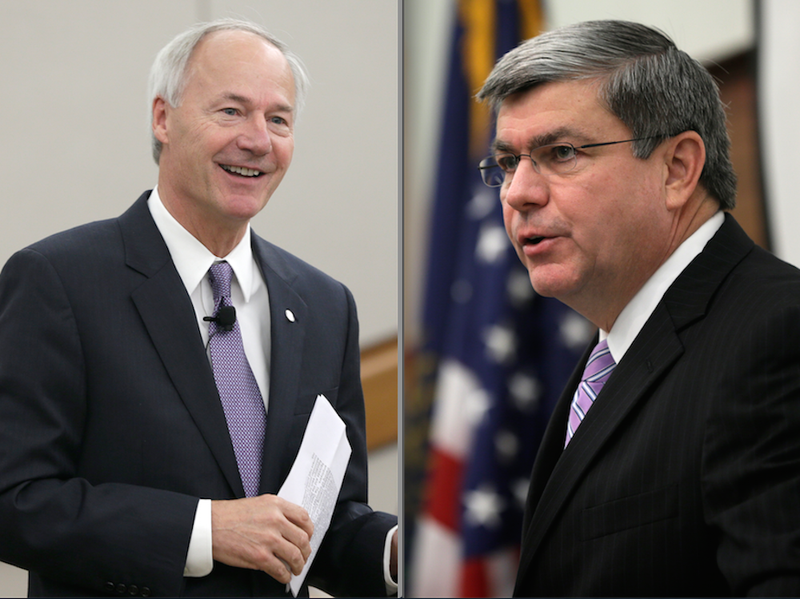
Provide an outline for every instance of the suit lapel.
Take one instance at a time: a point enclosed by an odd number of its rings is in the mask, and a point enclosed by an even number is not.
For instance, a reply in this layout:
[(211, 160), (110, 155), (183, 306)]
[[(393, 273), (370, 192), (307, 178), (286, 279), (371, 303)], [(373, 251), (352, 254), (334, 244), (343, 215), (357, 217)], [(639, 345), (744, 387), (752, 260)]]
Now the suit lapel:
[(253, 249), (268, 288), (271, 322), (270, 389), (261, 483), (261, 492), (276, 493), (292, 464), (301, 440), (289, 438), (300, 381), (308, 312), (307, 306), (291, 285), (297, 275), (286, 263), (283, 257), (272, 246), (262, 239), (253, 234)]
[[(520, 572), (524, 572), (542, 540), (575, 487), (579, 484), (594, 459), (634, 406), (645, 397), (650, 386), (671, 367), (684, 351), (667, 311), (661, 307), (652, 316), (646, 327), (647, 335), (641, 335), (617, 367), (566, 449), (563, 448), (570, 405), (588, 355), (588, 351), (559, 400), (540, 449), (541, 457), (537, 456), (533, 472), (530, 491), (526, 506), (526, 521), (520, 567)], [(644, 358), (632, 360), (626, 359), (630, 355)]]
[(535, 462), (527, 503), (519, 571), (523, 577), (542, 540), (586, 471), (611, 437), (624, 423), (625, 418), (639, 401), (646, 401), (651, 386), (670, 369), (685, 351), (679, 337), (680, 331), (703, 317), (713, 295), (733, 268), (753, 248), (753, 243), (730, 216), (726, 214), (726, 221), (704, 250), (681, 274), (667, 292), (611, 376), (567, 448), (563, 450), (566, 425), (572, 398), (591, 348), (587, 350), (557, 404)]
[(225, 418), (199, 331), (191, 301), (173, 263), (166, 245), (150, 215), (146, 202), (149, 193), (145, 193), (118, 221), (124, 241), (127, 265), (144, 276), (143, 282), (130, 294), (156, 349), (175, 387), (216, 459), (235, 495), (244, 496), (243, 489)]
[[(533, 469), (526, 503), (528, 507), (539, 505), (543, 493), (556, 465), (562, 456), (567, 423), (569, 415), (571, 400), (575, 390), (580, 382), (582, 373), (592, 349), (599, 341), (596, 334), (572, 374), (555, 407), (545, 432), (537, 454)], [(530, 521), (533, 515), (533, 509), (526, 509), (523, 527), (523, 536), (529, 528)]]

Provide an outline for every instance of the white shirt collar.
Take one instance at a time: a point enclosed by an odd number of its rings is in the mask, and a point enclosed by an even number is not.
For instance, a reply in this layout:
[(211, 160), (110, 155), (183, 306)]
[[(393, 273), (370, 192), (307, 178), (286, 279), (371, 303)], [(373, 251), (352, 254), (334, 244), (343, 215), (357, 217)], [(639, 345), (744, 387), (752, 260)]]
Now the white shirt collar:
[(161, 200), (156, 186), (148, 199), (148, 206), (156, 225), (165, 241), (177, 270), (190, 296), (207, 275), (209, 269), (214, 263), (224, 259), (230, 264), (244, 296), (245, 302), (249, 300), (254, 289), (255, 267), (251, 244), (251, 231), (249, 224), (242, 240), (227, 256), (217, 257), (213, 254), (198, 240), (183, 227), (168, 211)]
[(615, 361), (619, 363), (668, 289), (695, 257), (699, 255), (724, 222), (724, 212), (718, 212), (682, 243), (656, 272), (650, 278), (623, 310), (615, 321), (610, 332), (600, 331), (600, 340), (607, 338), (610, 351)]

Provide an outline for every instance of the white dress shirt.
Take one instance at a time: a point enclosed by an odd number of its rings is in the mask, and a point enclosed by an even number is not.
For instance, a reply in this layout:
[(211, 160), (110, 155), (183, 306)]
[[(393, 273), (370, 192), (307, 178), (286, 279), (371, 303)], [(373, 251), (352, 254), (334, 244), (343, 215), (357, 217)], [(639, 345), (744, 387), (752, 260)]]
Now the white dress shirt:
[[(214, 309), (213, 293), (207, 274), (214, 262), (227, 261), (232, 267), (231, 297), (240, 326), (245, 352), (268, 412), (271, 334), (268, 290), (252, 251), (250, 226), (241, 241), (226, 257), (216, 257), (171, 215), (164, 206), (156, 186), (148, 200), (149, 210), (167, 246), (177, 270), (191, 299), (196, 315), (200, 332), (208, 354), (209, 323), (202, 319), (206, 316), (212, 316)], [(208, 575), (213, 569), (211, 513), (211, 499), (201, 499), (198, 504), (184, 572), (186, 577), (200, 577)], [(390, 595), (398, 588), (389, 575), (390, 543), (395, 527), (387, 536), (384, 551), (384, 576)]]
[(268, 291), (252, 252), (251, 241), (251, 232), (249, 227), (240, 243), (225, 257), (216, 257), (169, 213), (163, 204), (156, 187), (148, 200), (148, 206), (155, 222), (170, 252), (173, 261), (191, 299), (196, 315), (200, 332), (207, 349), (209, 337), (209, 322), (203, 321), (204, 317), (213, 315), (214, 307), (213, 294), (207, 272), (215, 262), (226, 261), (231, 265), (234, 274), (231, 284), (231, 297), (240, 326), (245, 352), (267, 408), (268, 404), (270, 349), (270, 316)]
[[(148, 200), (148, 206), (155, 223), (167, 246), (177, 270), (192, 301), (203, 342), (208, 353), (209, 323), (202, 319), (206, 316), (212, 316), (214, 311), (213, 294), (207, 272), (213, 264), (223, 259), (231, 265), (234, 275), (231, 282), (231, 298), (239, 322), (245, 352), (268, 412), (270, 347), (270, 316), (268, 291), (252, 252), (250, 227), (240, 242), (226, 257), (216, 257), (172, 216), (163, 205), (156, 186)], [(187, 577), (200, 577), (208, 575), (213, 569), (211, 514), (211, 499), (201, 499), (198, 504), (184, 572)]]
[(665, 262), (650, 278), (623, 310), (615, 321), (610, 332), (600, 330), (600, 340), (607, 339), (609, 348), (614, 361), (618, 364), (650, 317), (668, 289), (696, 256), (697, 257), (724, 222), (724, 212), (718, 212), (706, 222), (677, 248)]

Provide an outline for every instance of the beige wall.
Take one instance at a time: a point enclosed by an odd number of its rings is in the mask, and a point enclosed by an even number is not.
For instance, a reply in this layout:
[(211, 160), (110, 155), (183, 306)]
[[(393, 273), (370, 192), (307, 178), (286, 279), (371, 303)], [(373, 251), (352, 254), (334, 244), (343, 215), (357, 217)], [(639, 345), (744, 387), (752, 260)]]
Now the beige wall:
[(255, 230), (349, 285), (359, 305), (363, 344), (373, 344), (397, 333), (397, 298), (399, 27), (395, 0), (166, 0), (27, 0), (23, 2), (0, 2), (0, 45), (3, 103), (0, 119), (0, 178), (4, 196), (0, 222), (0, 264), (15, 250), (50, 233), (91, 220), (116, 216), (156, 182), (157, 170), (150, 156), (146, 77), (155, 54), (171, 38), (194, 22), (222, 16), (242, 16), (262, 23), (301, 56), (310, 72), (312, 84), (306, 108), (297, 127), (294, 162), (281, 186), (254, 224)]
[(797, 141), (800, 134), (800, 113), (797, 109), (797, 98), (800, 91), (800, 36), (800, 4), (794, 0), (761, 0), (760, 45), (758, 57), (759, 113), (761, 127), (759, 140), (762, 148), (762, 167), (764, 171), (764, 191), (767, 204), (772, 246), (776, 254), (795, 265), (800, 267), (800, 237), (797, 233), (797, 224), (800, 220), (800, 204), (797, 200), (797, 192), (800, 181), (800, 146)]

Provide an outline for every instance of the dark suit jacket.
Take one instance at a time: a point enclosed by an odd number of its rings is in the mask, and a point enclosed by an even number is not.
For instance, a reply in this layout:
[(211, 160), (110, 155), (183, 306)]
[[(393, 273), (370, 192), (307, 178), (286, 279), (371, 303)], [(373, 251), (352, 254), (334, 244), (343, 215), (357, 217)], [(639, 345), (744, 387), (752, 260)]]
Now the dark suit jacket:
[[(0, 278), (0, 559), (30, 570), (31, 595), (151, 594), (156, 595), (285, 595), (285, 586), (263, 573), (216, 564), (211, 576), (185, 579), (182, 574), (198, 498), (226, 499), (244, 496), (225, 419), (190, 300), (146, 205), (147, 192), (119, 219), (86, 225), (48, 238), (12, 256)], [(271, 375), (261, 492), (277, 493), (292, 464), (317, 394), (325, 395), (345, 422), (353, 452), (331, 526), (310, 573), (308, 581), (337, 594), (385, 594), (382, 564), (384, 540), (396, 517), (373, 512), (368, 508), (364, 412), (359, 370), (358, 325), (353, 297), (343, 285), (255, 235), (252, 246), (268, 288), (271, 308)], [(288, 308), (297, 317), (291, 323), (284, 314)]]
[(800, 595), (800, 272), (755, 246), (729, 215), (721, 229), (673, 284), (611, 376), (567, 448), (563, 448), (569, 405), (589, 352), (578, 365), (555, 410), (534, 465), (524, 521), (520, 566), (515, 591), (517, 596), (653, 596)]

